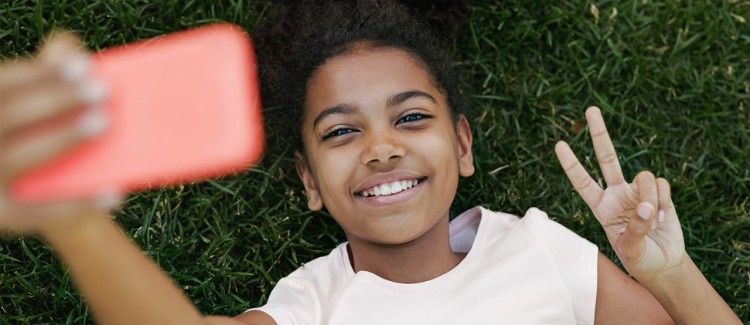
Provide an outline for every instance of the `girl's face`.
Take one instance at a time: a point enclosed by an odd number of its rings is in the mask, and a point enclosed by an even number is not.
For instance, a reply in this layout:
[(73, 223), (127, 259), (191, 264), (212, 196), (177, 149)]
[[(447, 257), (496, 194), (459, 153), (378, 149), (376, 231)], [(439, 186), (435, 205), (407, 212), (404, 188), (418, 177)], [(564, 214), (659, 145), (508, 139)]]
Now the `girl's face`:
[(401, 244), (417, 239), (443, 220), (447, 222), (449, 208), (455, 195), (459, 175), (466, 176), (473, 174), (473, 160), (471, 152), (471, 135), (468, 123), (462, 115), (455, 123), (445, 98), (422, 63), (409, 53), (400, 49), (361, 47), (328, 60), (313, 75), (309, 82), (301, 133), (305, 147), (305, 155), (297, 153), (297, 168), (306, 190), (309, 208), (315, 211), (325, 207), (343, 228), (349, 240), (375, 244)]

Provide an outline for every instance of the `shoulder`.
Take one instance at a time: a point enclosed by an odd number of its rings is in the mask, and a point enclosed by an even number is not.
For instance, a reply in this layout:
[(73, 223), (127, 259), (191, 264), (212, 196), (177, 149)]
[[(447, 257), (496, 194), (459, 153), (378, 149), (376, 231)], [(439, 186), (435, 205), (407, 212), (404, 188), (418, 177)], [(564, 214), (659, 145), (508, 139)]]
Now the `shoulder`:
[(320, 257), (305, 264), (277, 283), (270, 295), (266, 305), (251, 310), (259, 310), (269, 315), (279, 324), (297, 324), (318, 323), (326, 313), (327, 305), (332, 301), (336, 301), (335, 297), (341, 287), (345, 285), (351, 277), (349, 270), (344, 262), (347, 258), (346, 253), (346, 243), (340, 245), (328, 255)]
[(505, 229), (510, 229), (517, 226), (526, 227), (531, 226), (538, 227), (552, 221), (545, 212), (536, 208), (531, 208), (527, 210), (523, 217), (519, 217), (515, 215), (507, 213), (494, 211), (481, 206), (477, 206), (462, 213), (451, 221), (451, 233), (462, 231), (468, 227), (473, 227), (478, 228), (481, 223), (481, 227), (487, 227)]
[(521, 241), (529, 245), (540, 245), (556, 263), (564, 263), (571, 258), (584, 258), (595, 262), (598, 249), (595, 245), (564, 226), (551, 219), (548, 214), (537, 208), (529, 208), (521, 218), (511, 214), (491, 211), (480, 207), (477, 212), (481, 213), (481, 220), (478, 226), (477, 239), (493, 242), (502, 241)]
[(491, 227), (495, 230), (515, 230), (528, 232), (538, 239), (544, 240), (550, 244), (556, 244), (562, 241), (574, 242), (585, 245), (592, 244), (571, 230), (551, 219), (547, 213), (537, 208), (529, 208), (521, 218), (511, 214), (493, 211), (481, 208), (482, 216), (482, 223), (486, 223), (487, 227)]
[(451, 244), (456, 251), (469, 252), (478, 250), (493, 256), (524, 255), (533, 254), (540, 263), (545, 260), (559, 264), (575, 264), (582, 259), (587, 260), (586, 266), (595, 266), (598, 247), (562, 225), (550, 219), (546, 213), (536, 208), (531, 208), (521, 217), (506, 213), (496, 212), (481, 207), (477, 207), (463, 213), (451, 222)]
[(558, 286), (570, 302), (578, 323), (593, 323), (597, 288), (598, 247), (569, 229), (551, 219), (546, 213), (536, 208), (528, 209), (522, 217), (480, 208), (481, 219), (476, 238), (478, 246), (490, 258), (506, 264), (514, 260), (516, 266), (523, 265), (515, 270), (520, 276), (536, 277), (536, 281), (548, 281), (547, 284)]
[(327, 281), (331, 277), (339, 278), (348, 272), (348, 256), (346, 252), (347, 243), (343, 243), (338, 246), (327, 255), (319, 257), (302, 265), (296, 270), (283, 279), (285, 280), (306, 281), (312, 282)]
[(296, 270), (284, 278), (282, 278), (274, 289), (274, 293), (279, 288), (287, 288), (296, 291), (307, 291), (312, 292), (315, 296), (320, 296), (319, 291), (323, 288), (327, 289), (341, 284), (346, 283), (345, 279), (352, 278), (354, 274), (348, 261), (347, 247), (347, 243), (342, 243), (327, 255), (319, 257), (301, 266)]
[[(509, 235), (516, 232), (526, 233), (537, 239), (554, 239), (554, 233), (562, 233), (566, 235), (562, 239), (585, 240), (565, 227), (550, 219), (546, 213), (536, 208), (529, 208), (522, 217), (507, 213), (493, 211), (480, 206), (478, 206), (459, 214), (451, 223), (451, 237), (465, 235), (468, 233), (472, 241), (475, 237), (485, 239), (495, 239)], [(485, 232), (492, 233), (484, 235)]]

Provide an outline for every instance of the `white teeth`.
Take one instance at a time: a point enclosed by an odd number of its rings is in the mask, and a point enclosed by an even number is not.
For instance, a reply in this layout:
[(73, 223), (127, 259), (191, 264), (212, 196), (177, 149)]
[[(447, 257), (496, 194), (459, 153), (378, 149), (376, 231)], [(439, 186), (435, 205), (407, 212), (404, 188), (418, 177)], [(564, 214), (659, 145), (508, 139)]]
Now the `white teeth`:
[(392, 192), (391, 187), (387, 184), (381, 184), (379, 187), (382, 194), (383, 195), (390, 195)]
[(391, 190), (392, 195), (401, 191), (406, 188), (402, 188), (401, 183), (397, 181), (390, 184)]
[(366, 197), (371, 196), (375, 196), (388, 195), (395, 194), (415, 186), (419, 183), (417, 180), (404, 180), (400, 181), (396, 181), (391, 183), (386, 183), (374, 186), (371, 189), (360, 192), (360, 195)]

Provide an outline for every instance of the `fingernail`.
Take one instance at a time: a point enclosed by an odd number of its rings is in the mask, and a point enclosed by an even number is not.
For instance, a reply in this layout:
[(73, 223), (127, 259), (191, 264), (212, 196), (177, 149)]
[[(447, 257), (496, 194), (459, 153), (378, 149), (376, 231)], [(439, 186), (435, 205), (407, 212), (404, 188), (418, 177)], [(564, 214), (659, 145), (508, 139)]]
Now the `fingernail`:
[(107, 90), (106, 86), (102, 83), (98, 81), (92, 80), (88, 80), (83, 82), (81, 86), (79, 91), (79, 95), (82, 101), (86, 103), (93, 103), (98, 102), (104, 99), (107, 95)]
[(661, 223), (663, 222), (665, 218), (665, 214), (664, 210), (659, 210), (658, 213), (658, 218), (657, 218), (659, 223)]
[(110, 210), (116, 208), (120, 204), (121, 198), (120, 191), (114, 188), (108, 188), (100, 191), (97, 195), (95, 201), (95, 205), (100, 208), (104, 210)]
[(648, 220), (651, 214), (652, 210), (650, 206), (643, 204), (642, 204), (637, 207), (637, 213), (640, 218), (644, 220)]
[(78, 122), (78, 129), (81, 134), (86, 137), (92, 137), (101, 134), (106, 128), (108, 123), (107, 118), (102, 108), (95, 107), (93, 108), (89, 108), (80, 118)]
[(72, 82), (80, 81), (84, 79), (89, 70), (90, 62), (88, 56), (84, 55), (76, 55), (64, 61), (59, 68), (61, 76), (66, 80)]

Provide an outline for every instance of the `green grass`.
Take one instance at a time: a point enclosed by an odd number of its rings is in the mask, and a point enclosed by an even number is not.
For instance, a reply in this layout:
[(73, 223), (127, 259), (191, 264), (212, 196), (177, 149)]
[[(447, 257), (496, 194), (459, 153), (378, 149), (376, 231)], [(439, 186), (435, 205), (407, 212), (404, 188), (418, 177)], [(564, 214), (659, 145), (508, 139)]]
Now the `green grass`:
[[(613, 256), (602, 230), (561, 172), (552, 149), (556, 140), (567, 139), (588, 165), (596, 165), (586, 129), (578, 130), (587, 105), (602, 107), (625, 173), (629, 177), (646, 168), (672, 181), (674, 200), (683, 224), (688, 251), (712, 284), (743, 320), (750, 320), (750, 1), (673, 1), (632, 0), (595, 2), (598, 19), (590, 2), (506, 0), (495, 3), (474, 1), (471, 17), (454, 44), (459, 66), (464, 70), (475, 142), (476, 175), (462, 180), (452, 213), (480, 204), (493, 209), (520, 214), (533, 205), (547, 211), (556, 220), (597, 244), (606, 253)], [(240, 175), (176, 188), (133, 194), (116, 216), (125, 231), (177, 282), (204, 313), (233, 315), (263, 303), (276, 281), (310, 259), (328, 253), (344, 236), (328, 215), (307, 211), (287, 147), (275, 144), (258, 167)], [(44, 35), (59, 27), (78, 31), (94, 50), (211, 22), (230, 21), (250, 29), (271, 8), (267, 2), (241, 1), (77, 1), (5, 1), (0, 4), (0, 55), (10, 57), (31, 53)], [(33, 323), (91, 323), (91, 316), (65, 270), (47, 248), (34, 239), (7, 239), (0, 241), (0, 324)]]

